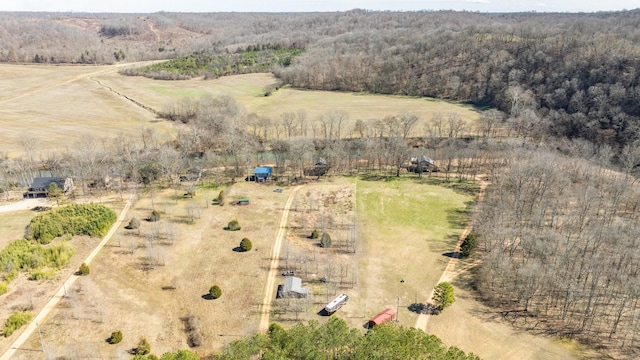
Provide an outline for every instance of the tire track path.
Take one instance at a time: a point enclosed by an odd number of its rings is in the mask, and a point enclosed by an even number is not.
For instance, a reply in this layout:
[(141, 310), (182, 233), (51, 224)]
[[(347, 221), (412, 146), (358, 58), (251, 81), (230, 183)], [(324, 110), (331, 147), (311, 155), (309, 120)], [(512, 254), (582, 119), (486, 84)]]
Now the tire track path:
[(261, 319), (258, 328), (260, 332), (264, 332), (268, 331), (271, 306), (275, 286), (275, 282), (278, 277), (277, 273), (278, 271), (280, 253), (287, 225), (290, 208), (297, 193), (302, 186), (301, 184), (292, 190), (286, 203), (284, 208), (270, 257), (269, 271), (265, 288), (265, 294), (262, 303)]
[[(463, 241), (472, 229), (472, 220), (469, 223), (461, 233), (454, 248), (453, 255), (450, 259), (441, 276), (437, 283), (446, 282), (450, 281), (460, 274), (464, 270), (470, 269), (473, 266), (466, 266), (457, 272), (454, 271), (459, 261), (460, 252), (459, 254), (460, 247)], [(422, 330), (426, 332), (428, 322), (430, 315), (424, 314), (420, 314), (414, 327)], [(477, 177), (480, 183), (480, 190), (476, 200), (476, 206), (480, 204), (484, 198), (485, 190), (489, 183), (480, 179), (481, 175)], [(434, 294), (435, 288), (433, 288), (429, 294), (425, 303), (430, 302)], [(477, 261), (473, 265), (477, 265)]]

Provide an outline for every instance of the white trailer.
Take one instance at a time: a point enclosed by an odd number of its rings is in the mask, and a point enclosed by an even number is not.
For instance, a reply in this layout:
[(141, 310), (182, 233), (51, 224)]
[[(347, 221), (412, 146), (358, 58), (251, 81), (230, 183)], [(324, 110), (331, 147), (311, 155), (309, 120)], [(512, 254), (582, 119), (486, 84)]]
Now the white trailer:
[(348, 299), (348, 295), (344, 294), (341, 294), (330, 302), (330, 303), (325, 306), (324, 310), (329, 314), (331, 314), (335, 312), (341, 308), (341, 307), (347, 303)]

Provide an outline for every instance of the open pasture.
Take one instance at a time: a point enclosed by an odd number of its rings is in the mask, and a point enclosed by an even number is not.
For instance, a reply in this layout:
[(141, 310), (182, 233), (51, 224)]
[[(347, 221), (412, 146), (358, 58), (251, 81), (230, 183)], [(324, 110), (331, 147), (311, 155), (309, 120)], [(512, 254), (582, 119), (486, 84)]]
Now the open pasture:
[[(185, 97), (197, 98), (206, 93), (216, 96), (230, 95), (249, 112), (270, 118), (273, 123), (280, 121), (282, 113), (305, 111), (309, 128), (307, 136), (312, 136), (312, 128), (318, 117), (332, 111), (344, 111), (349, 119), (342, 124), (342, 137), (349, 137), (357, 120), (370, 121), (405, 112), (415, 113), (422, 119), (414, 127), (412, 136), (423, 135), (425, 124), (439, 113), (446, 120), (449, 113), (457, 113), (467, 124), (475, 121), (479, 116), (472, 107), (432, 99), (340, 92), (312, 91), (284, 88), (274, 92), (271, 96), (264, 97), (265, 87), (275, 84), (276, 80), (271, 74), (251, 74), (225, 77), (213, 80), (166, 81), (120, 75), (117, 71), (122, 65), (96, 66), (7, 65), (0, 63), (0, 75), (3, 79), (0, 89), (0, 124), (3, 140), (0, 144), (0, 152), (16, 156), (25, 152), (25, 142), (37, 153), (71, 150), (79, 146), (78, 140), (88, 137), (109, 142), (122, 135), (138, 137), (142, 130), (149, 128), (170, 137), (175, 131), (175, 124), (158, 118), (155, 114), (142, 106), (158, 111)], [(275, 129), (269, 135), (275, 137)]]

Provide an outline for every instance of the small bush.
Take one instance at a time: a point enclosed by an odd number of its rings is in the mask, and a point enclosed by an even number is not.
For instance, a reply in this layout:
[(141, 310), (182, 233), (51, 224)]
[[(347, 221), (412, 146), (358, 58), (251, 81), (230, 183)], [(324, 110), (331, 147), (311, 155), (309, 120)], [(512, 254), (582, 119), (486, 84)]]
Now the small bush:
[(111, 335), (108, 341), (111, 344), (116, 344), (120, 343), (123, 339), (123, 337), (122, 332), (118, 330), (111, 333)]
[(55, 269), (37, 269), (32, 271), (29, 277), (29, 280), (36, 281), (44, 280), (48, 280), (54, 278), (56, 274), (56, 273)]
[(219, 193), (218, 197), (214, 200), (217, 204), (222, 205), (223, 205), (224, 201), (225, 194), (223, 189)]
[(79, 268), (79, 269), (78, 273), (83, 276), (89, 275), (90, 274), (90, 270), (89, 266), (85, 263), (82, 263)]
[(10, 336), (18, 329), (30, 321), (32, 317), (32, 313), (19, 311), (20, 312), (14, 312), (5, 322), (4, 327), (2, 331), (2, 335), (6, 337)]
[(136, 348), (136, 355), (145, 355), (149, 354), (151, 349), (150, 344), (146, 338), (142, 337), (138, 343), (137, 347)]
[(154, 210), (153, 210), (151, 215), (148, 220), (151, 222), (156, 222), (160, 220), (160, 213), (158, 211)]
[(332, 241), (329, 234), (327, 233), (323, 233), (320, 242), (320, 246), (324, 248), (328, 248), (331, 247)]
[(127, 227), (129, 229), (139, 229), (140, 225), (140, 219), (136, 217), (135, 217), (131, 219)]
[(312, 239), (318, 239), (320, 235), (319, 231), (316, 229), (314, 229), (311, 234), (310, 237)]
[(249, 238), (243, 238), (240, 243), (240, 248), (243, 252), (250, 251), (252, 248), (252, 244)]
[(227, 230), (232, 231), (238, 231), (242, 228), (237, 220), (233, 220), (228, 223)]
[(8, 292), (8, 284), (5, 282), (0, 282), (0, 295), (2, 295)]
[(217, 285), (213, 285), (209, 290), (209, 295), (214, 299), (218, 299), (222, 294), (221, 288)]

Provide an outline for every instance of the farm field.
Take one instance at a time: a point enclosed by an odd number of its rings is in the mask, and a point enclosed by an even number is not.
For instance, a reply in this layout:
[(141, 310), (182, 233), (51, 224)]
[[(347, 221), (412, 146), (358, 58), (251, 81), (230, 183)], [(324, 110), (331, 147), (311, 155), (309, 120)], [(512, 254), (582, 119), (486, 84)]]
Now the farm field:
[(306, 110), (308, 122), (313, 122), (320, 115), (332, 110), (345, 111), (349, 117), (348, 123), (344, 125), (344, 136), (349, 133), (357, 119), (379, 119), (405, 111), (418, 113), (423, 122), (415, 127), (416, 132), (424, 130), (424, 123), (438, 113), (446, 117), (447, 113), (455, 112), (468, 122), (473, 122), (479, 116), (471, 107), (435, 100), (392, 96), (316, 91), (309, 91), (284, 88), (267, 97), (263, 96), (265, 86), (276, 83), (276, 79), (271, 74), (253, 74), (233, 76), (212, 80), (165, 81), (119, 75), (117, 71), (123, 65), (103, 66), (81, 66), (15, 65), (0, 64), (0, 75), (4, 80), (0, 87), (2, 94), (0, 98), (0, 126), (3, 130), (3, 140), (0, 144), (0, 152), (16, 156), (23, 153), (25, 139), (29, 139), (32, 148), (39, 152), (50, 150), (70, 151), (82, 146), (79, 139), (92, 138), (109, 142), (123, 135), (138, 136), (143, 129), (153, 129), (166, 138), (176, 132), (175, 124), (158, 118), (154, 113), (133, 102), (135, 101), (156, 111), (161, 111), (168, 105), (185, 97), (199, 98), (205, 92), (215, 96), (230, 95), (249, 112), (269, 117), (275, 122), (283, 112), (296, 112), (301, 109)]
[[(292, 189), (285, 187), (282, 193), (274, 192), (275, 184), (259, 184), (242, 182), (225, 189), (227, 202), (223, 207), (210, 204), (222, 188), (200, 187), (194, 199), (183, 198), (184, 191), (172, 189), (142, 193), (127, 217), (147, 218), (155, 207), (161, 214), (160, 222), (142, 222), (140, 230), (120, 229), (91, 265), (91, 275), (81, 278), (40, 328), (45, 354), (36, 332), (16, 354), (18, 360), (49, 356), (117, 358), (135, 346), (142, 336), (150, 340), (154, 354), (189, 347), (187, 324), (189, 318), (197, 318), (203, 346), (194, 349), (203, 356), (233, 340), (258, 330), (270, 251), (284, 205)], [(450, 251), (464, 225), (473, 197), (471, 183), (457, 188), (438, 185), (439, 179), (360, 179), (343, 177), (324, 179), (304, 185), (297, 193), (291, 206), (286, 237), (281, 249), (276, 284), (284, 282), (280, 271), (293, 270), (313, 292), (309, 300), (273, 299), (270, 320), (289, 325), (312, 318), (322, 322), (329, 318), (318, 314), (328, 300), (343, 292), (350, 296), (349, 303), (334, 315), (345, 319), (349, 325), (362, 331), (367, 320), (385, 308), (399, 309), (399, 323), (408, 327), (413, 326), (418, 316), (406, 308), (415, 301), (422, 302), (436, 283), (449, 259), (445, 254)], [(459, 300), (441, 315), (431, 319), (428, 329), (446, 343), (487, 358), (507, 359), (514, 354), (525, 359), (550, 358), (572, 358), (573, 354), (565, 345), (528, 334), (515, 333), (508, 324), (492, 319), (490, 310), (474, 311), (483, 307), (470, 297), (464, 286), (454, 282)], [(327, 249), (318, 246), (318, 241), (307, 238), (314, 228), (331, 233), (333, 245)], [(31, 292), (44, 299), (56, 286), (52, 280), (45, 286), (30, 282)], [(234, 251), (243, 236), (252, 239), (253, 249), (246, 254)], [(104, 340), (115, 330), (123, 331), (124, 341), (117, 345), (110, 345)], [(215, 301), (207, 299), (207, 291), (214, 283), (222, 288), (223, 296)], [(224, 231), (224, 227), (232, 219), (238, 219), (243, 229), (237, 232)], [(250, 198), (250, 206), (232, 205), (240, 197)], [(357, 241), (351, 243), (355, 209)], [(318, 280), (323, 276), (330, 278), (326, 284)], [(65, 271), (76, 270), (76, 263)]]
[[(3, 130), (3, 140), (0, 144), (0, 152), (15, 155), (21, 154), (25, 148), (23, 142), (27, 140), (35, 153), (43, 153), (48, 150), (69, 151), (82, 147), (80, 144), (83, 139), (92, 138), (96, 140), (112, 140), (126, 133), (140, 134), (142, 128), (150, 128), (166, 134), (171, 132), (172, 124), (155, 122), (155, 115), (112, 93), (96, 82), (96, 76), (108, 72), (117, 72), (117, 66), (13, 66), (2, 64), (0, 68), (0, 75), (8, 75), (9, 81), (3, 81), (4, 97), (0, 99), (0, 126)], [(13, 74), (14, 68), (18, 70), (17, 75)]]

